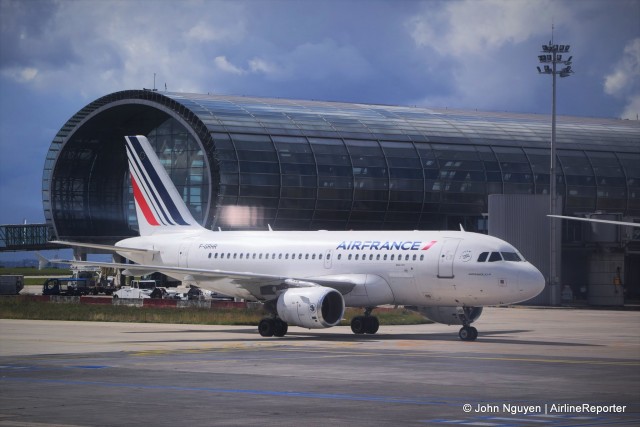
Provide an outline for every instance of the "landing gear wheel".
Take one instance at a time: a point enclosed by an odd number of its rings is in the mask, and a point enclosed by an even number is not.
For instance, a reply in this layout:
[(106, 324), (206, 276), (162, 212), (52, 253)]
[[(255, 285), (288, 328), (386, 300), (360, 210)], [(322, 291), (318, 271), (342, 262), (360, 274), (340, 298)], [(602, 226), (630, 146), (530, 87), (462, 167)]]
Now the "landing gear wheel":
[(351, 329), (353, 333), (358, 334), (364, 334), (366, 326), (365, 325), (365, 317), (363, 316), (357, 316), (352, 319), (351, 324)]
[(352, 319), (351, 323), (351, 327), (352, 331), (356, 334), (374, 334), (378, 331), (379, 327), (379, 320), (374, 316), (357, 316)]
[(277, 337), (284, 337), (286, 334), (288, 330), (288, 324), (282, 320), (278, 318), (277, 318), (275, 319), (274, 320), (274, 324), (273, 335)]
[(365, 318), (364, 316), (365, 332), (367, 334), (374, 334), (378, 331), (379, 327), (379, 320), (374, 316), (366, 316)]
[(260, 322), (258, 326), (258, 330), (261, 336), (266, 337), (271, 337), (274, 335), (275, 327), (275, 323), (274, 319), (269, 318), (265, 318), (260, 321)]
[(459, 338), (464, 341), (474, 341), (476, 340), (478, 336), (478, 332), (476, 328), (475, 327), (467, 326), (463, 326), (459, 331)]

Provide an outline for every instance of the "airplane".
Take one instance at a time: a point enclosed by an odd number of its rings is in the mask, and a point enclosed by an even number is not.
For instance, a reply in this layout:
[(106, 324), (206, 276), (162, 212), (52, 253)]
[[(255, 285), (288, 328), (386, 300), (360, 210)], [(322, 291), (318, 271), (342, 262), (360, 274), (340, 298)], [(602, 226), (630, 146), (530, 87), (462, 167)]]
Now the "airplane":
[(285, 337), (289, 324), (310, 329), (334, 327), (341, 322), (346, 306), (362, 308), (364, 313), (353, 318), (350, 327), (355, 334), (375, 334), (379, 327), (379, 320), (371, 314), (377, 306), (400, 305), (418, 307), (421, 313), (435, 322), (460, 325), (459, 338), (464, 341), (475, 341), (478, 330), (470, 325), (481, 315), (482, 306), (512, 304), (533, 298), (544, 289), (545, 281), (541, 273), (510, 244), (493, 236), (463, 231), (426, 231), (273, 231), (270, 226), (268, 231), (215, 231), (204, 228), (195, 221), (145, 136), (129, 136), (125, 139), (140, 236), (118, 241), (114, 246), (64, 241), (54, 242), (71, 246), (112, 250), (137, 264), (72, 261), (67, 262), (121, 268), (131, 275), (144, 275), (157, 272), (212, 291), (250, 301), (261, 301), (269, 315), (259, 322), (258, 331), (261, 336)]

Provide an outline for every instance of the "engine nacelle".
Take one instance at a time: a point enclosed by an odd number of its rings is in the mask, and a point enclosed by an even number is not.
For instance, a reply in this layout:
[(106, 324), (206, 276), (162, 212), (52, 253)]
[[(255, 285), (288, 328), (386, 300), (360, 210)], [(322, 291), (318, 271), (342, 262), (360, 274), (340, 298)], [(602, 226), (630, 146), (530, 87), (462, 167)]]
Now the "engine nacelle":
[(281, 319), (289, 324), (303, 327), (311, 329), (329, 328), (338, 324), (343, 317), (345, 307), (344, 300), (341, 294), (334, 289), (326, 287), (306, 287), (304, 288), (291, 288), (284, 291), (277, 299), (277, 314)]
[(417, 310), (419, 312), (424, 316), (435, 322), (450, 325), (462, 325), (463, 323), (462, 319), (465, 317), (468, 319), (468, 323), (471, 324), (479, 318), (484, 307), (462, 307), (440, 306), (435, 306), (433, 307), (418, 307)]

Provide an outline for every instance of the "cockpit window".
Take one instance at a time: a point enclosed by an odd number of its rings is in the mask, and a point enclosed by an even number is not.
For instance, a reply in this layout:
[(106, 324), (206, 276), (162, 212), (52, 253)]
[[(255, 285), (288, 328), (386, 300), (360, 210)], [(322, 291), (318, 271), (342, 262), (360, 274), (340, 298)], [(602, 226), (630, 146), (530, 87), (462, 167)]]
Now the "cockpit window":
[(505, 261), (519, 262), (523, 260), (522, 259), (519, 255), (518, 253), (512, 252), (502, 252), (501, 254)]
[(485, 262), (489, 254), (489, 252), (482, 252), (479, 256), (477, 260), (477, 262)]
[(503, 260), (502, 259), (502, 257), (499, 252), (492, 252), (489, 257), (489, 262), (494, 262)]

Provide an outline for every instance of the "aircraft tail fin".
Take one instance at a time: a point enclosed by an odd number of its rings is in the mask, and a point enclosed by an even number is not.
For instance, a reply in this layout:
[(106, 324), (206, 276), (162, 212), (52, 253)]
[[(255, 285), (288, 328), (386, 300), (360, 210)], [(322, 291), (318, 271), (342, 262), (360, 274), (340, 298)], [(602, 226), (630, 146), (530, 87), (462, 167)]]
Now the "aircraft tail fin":
[(146, 137), (138, 135), (125, 137), (128, 160), (140, 235), (143, 236), (201, 229), (202, 227), (196, 222), (154, 151)]

